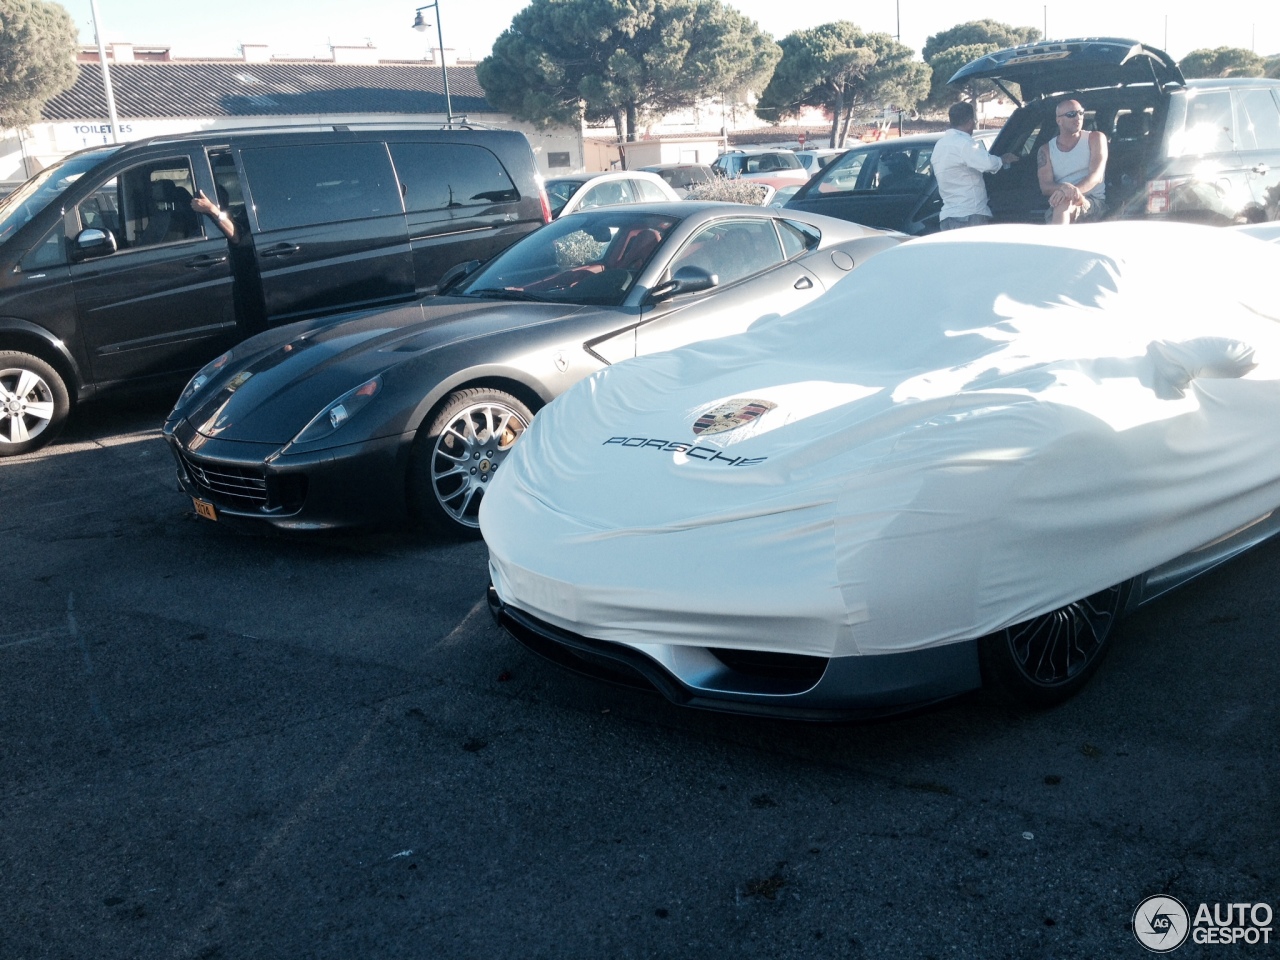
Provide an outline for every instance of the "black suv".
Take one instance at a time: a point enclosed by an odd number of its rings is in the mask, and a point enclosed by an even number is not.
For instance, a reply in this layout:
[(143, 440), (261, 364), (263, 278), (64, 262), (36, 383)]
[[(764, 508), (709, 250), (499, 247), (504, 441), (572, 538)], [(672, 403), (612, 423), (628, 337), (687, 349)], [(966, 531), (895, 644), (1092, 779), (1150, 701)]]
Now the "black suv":
[[(327, 127), (308, 130), (215, 131), (163, 137), (81, 151), (43, 170), (0, 202), (0, 457), (32, 451), (53, 439), (73, 404), (114, 388), (179, 383), (194, 370), (263, 324), (274, 326), (303, 317), (406, 300), (434, 292), (445, 270), (459, 262), (486, 259), (551, 219), (531, 149), (524, 135), (513, 131)], [(238, 224), (242, 242), (232, 246), (212, 218), (195, 213), (190, 201), (201, 192)]]
[[(1078, 100), (1086, 110), (1085, 128), (1102, 131), (1110, 144), (1105, 183), (1111, 218), (1160, 218), (1220, 224), (1259, 222), (1280, 218), (1280, 80), (1257, 78), (1185, 79), (1171, 57), (1159, 50), (1129, 39), (1093, 38), (1030, 44), (993, 52), (966, 65), (949, 80), (952, 85), (979, 79), (993, 80), (1019, 105), (990, 148), (993, 154), (1017, 153), (1024, 160), (987, 177), (989, 200), (996, 220), (1042, 222), (1047, 204), (1037, 183), (1036, 150), (1056, 135), (1055, 104), (1064, 97)], [(1022, 96), (1015, 96), (1011, 84), (1016, 84)]]

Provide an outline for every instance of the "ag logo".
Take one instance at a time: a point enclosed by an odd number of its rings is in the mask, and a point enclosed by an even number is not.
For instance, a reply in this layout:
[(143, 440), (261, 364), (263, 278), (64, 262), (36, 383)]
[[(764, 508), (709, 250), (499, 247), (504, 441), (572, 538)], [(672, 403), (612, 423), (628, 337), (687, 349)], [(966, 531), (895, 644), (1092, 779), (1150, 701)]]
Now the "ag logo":
[(1188, 936), (1190, 918), (1186, 907), (1176, 898), (1165, 895), (1155, 895), (1147, 898), (1140, 903), (1134, 912), (1132, 923), (1134, 934), (1140, 944), (1152, 952), (1165, 953), (1175, 950), (1185, 942)]
[(692, 430), (695, 435), (711, 435), (728, 431), (749, 423), (776, 407), (774, 403), (765, 400), (745, 398), (737, 398), (726, 402), (701, 415), (693, 425)]

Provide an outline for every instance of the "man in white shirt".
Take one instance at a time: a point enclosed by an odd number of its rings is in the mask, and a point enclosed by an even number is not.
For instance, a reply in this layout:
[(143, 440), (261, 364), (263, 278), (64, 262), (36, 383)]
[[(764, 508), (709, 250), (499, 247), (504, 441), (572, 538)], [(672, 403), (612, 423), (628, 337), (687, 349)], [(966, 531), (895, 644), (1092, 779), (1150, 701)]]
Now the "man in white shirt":
[(931, 162), (943, 204), (940, 215), (940, 230), (948, 230), (991, 223), (992, 217), (983, 174), (996, 171), (1018, 160), (1018, 156), (1012, 153), (999, 157), (992, 156), (983, 144), (971, 138), (976, 125), (973, 103), (962, 101), (952, 105), (949, 110), (950, 127), (935, 145)]

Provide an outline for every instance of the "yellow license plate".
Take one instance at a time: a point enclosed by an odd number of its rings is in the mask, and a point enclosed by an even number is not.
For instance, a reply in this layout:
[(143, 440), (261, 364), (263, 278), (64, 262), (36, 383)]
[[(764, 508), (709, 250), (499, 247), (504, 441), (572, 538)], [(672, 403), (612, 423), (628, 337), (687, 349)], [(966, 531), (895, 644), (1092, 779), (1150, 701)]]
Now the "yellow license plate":
[(204, 518), (215, 521), (218, 519), (216, 509), (212, 503), (193, 497), (193, 505), (195, 510), (198, 515)]

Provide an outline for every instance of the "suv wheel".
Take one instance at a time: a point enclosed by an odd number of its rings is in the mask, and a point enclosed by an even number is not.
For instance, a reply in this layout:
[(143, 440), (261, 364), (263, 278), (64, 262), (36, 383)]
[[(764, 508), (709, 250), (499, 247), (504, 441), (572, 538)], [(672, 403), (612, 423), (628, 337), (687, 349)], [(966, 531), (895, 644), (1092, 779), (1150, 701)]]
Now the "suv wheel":
[(57, 436), (65, 422), (70, 409), (69, 395), (65, 382), (53, 367), (38, 357), (20, 352), (0, 352), (0, 457), (20, 455), (43, 447)]

